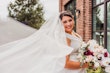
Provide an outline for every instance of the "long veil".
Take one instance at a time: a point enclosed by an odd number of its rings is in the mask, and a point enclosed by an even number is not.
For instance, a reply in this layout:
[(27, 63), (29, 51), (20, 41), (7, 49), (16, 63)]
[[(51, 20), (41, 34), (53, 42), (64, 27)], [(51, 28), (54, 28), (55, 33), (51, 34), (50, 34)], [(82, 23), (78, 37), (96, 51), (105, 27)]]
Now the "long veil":
[(65, 56), (71, 52), (72, 50), (72, 48), (68, 47), (66, 43), (66, 37), (63, 25), (62, 25), (60, 20), (59, 18), (59, 14), (55, 14), (55, 15), (45, 22), (41, 28), (33, 34), (30, 36), (24, 39), (19, 40), (0, 46), (0, 73), (60, 73), (60, 71), (64, 68), (65, 62)]

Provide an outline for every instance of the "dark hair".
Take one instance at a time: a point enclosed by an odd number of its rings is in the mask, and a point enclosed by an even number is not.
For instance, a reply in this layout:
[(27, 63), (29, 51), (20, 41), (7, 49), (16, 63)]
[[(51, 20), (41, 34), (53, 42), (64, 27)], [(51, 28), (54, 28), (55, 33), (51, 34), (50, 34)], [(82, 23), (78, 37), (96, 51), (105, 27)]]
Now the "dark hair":
[(60, 16), (61, 21), (63, 17), (64, 16), (68, 16), (74, 19), (74, 17), (70, 11), (63, 11), (62, 13), (61, 11), (59, 18)]

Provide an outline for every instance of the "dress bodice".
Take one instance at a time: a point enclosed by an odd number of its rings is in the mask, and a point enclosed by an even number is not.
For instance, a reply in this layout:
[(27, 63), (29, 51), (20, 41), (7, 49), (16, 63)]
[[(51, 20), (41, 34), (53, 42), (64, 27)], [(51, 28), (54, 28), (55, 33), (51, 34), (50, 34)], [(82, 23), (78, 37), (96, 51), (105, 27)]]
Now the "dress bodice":
[(81, 46), (82, 42), (82, 39), (77, 33), (78, 37), (73, 35), (71, 35), (67, 33), (66, 32), (66, 37), (71, 40), (70, 48), (71, 46), (73, 49), (72, 53), (70, 55), (70, 59), (75, 61), (79, 61), (77, 59), (78, 51)]
[(79, 35), (79, 37), (72, 35), (71, 35), (67, 33), (66, 32), (66, 37), (71, 40), (71, 45), (70, 45), (74, 50), (73, 49), (74, 52), (78, 50), (80, 48), (82, 41), (82, 39)]

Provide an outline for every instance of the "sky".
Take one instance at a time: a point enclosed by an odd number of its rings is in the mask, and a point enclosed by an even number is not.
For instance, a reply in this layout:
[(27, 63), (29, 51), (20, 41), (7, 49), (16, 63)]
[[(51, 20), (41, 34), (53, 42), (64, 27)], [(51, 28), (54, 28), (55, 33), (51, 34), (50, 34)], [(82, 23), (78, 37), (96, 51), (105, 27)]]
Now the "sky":
[(45, 17), (46, 18), (48, 18), (52, 15), (57, 12), (59, 12), (59, 0), (40, 0), (44, 7)]
[[(45, 14), (44, 15), (45, 19), (47, 19), (53, 15), (54, 13), (59, 12), (59, 0), (40, 0), (40, 1), (42, 4), (43, 5)], [(0, 0), (0, 19), (5, 20), (6, 19), (8, 14), (7, 7), (9, 3), (15, 1), (13, 0)]]

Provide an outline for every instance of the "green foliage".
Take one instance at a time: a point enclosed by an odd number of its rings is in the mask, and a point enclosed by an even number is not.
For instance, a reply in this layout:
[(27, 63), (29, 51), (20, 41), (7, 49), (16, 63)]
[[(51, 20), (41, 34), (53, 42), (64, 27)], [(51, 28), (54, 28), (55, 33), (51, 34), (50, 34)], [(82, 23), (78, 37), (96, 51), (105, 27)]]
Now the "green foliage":
[(88, 73), (105, 73), (101, 67), (99, 67), (95, 69), (89, 69), (88, 67), (87, 72)]
[(40, 27), (43, 23), (45, 21), (43, 17), (44, 13), (43, 11), (43, 7), (39, 2), (39, 0), (15, 0), (15, 2), (13, 3), (11, 2), (8, 7), (9, 15), (11, 17), (25, 24), (35, 28), (37, 29), (41, 28)]

